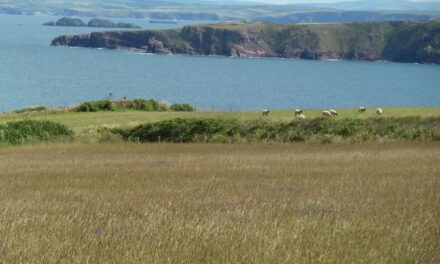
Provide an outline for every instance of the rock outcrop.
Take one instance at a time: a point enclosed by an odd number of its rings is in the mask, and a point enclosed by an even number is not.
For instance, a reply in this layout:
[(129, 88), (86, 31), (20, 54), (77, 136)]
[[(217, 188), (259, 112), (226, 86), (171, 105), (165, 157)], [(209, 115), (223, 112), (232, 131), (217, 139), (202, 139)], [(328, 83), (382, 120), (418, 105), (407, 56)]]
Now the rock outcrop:
[(440, 63), (440, 22), (436, 21), (429, 22), (392, 22), (370, 23), (330, 24), (301, 24), (281, 25), (261, 23), (242, 23), (187, 26), (179, 30), (149, 30), (97, 32), (85, 35), (71, 36), (62, 36), (53, 40), (52, 45), (76, 46), (83, 47), (138, 50), (153, 53), (168, 54), (215, 55), (245, 57), (269, 57), (317, 59), (360, 60), (382, 60), (425, 63)]

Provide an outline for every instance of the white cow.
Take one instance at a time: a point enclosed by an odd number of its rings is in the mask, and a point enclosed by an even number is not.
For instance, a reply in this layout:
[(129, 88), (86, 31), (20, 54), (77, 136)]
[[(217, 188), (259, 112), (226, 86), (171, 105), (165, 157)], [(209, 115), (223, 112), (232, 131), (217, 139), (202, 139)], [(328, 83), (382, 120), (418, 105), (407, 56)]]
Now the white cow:
[(376, 111), (377, 116), (378, 115), (382, 115), (383, 111), (383, 109), (381, 108), (377, 108)]
[(332, 109), (328, 111), (330, 112), (332, 116), (337, 116), (338, 114), (336, 110)]
[(364, 113), (366, 110), (366, 108), (364, 107), (359, 107), (358, 110), (359, 113)]
[(303, 110), (299, 109), (295, 109), (295, 116), (299, 116), (299, 115), (303, 114)]

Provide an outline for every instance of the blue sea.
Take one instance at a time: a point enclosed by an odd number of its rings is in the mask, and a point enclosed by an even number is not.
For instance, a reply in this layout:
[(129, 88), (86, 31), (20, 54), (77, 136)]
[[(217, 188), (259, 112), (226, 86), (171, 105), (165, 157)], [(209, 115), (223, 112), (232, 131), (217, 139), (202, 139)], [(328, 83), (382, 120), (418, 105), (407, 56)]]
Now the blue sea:
[[(40, 105), (53, 106), (73, 105), (83, 101), (101, 99), (112, 93), (114, 98), (153, 98), (168, 102), (185, 102), (193, 104), (200, 109), (239, 110), (268, 108), (273, 109), (316, 108), (416, 106), (440, 106), (440, 66), (402, 63), (378, 62), (320, 61), (269, 59), (189, 56), (177, 55), (155, 55), (124, 51), (81, 48), (55, 47), (50, 46), (52, 39), (60, 35), (85, 33), (104, 29), (40, 26), (44, 22), (57, 19), (57, 17), (39, 16), (22, 16), (0, 15), (0, 111)], [(134, 23), (149, 29), (179, 27), (188, 24), (200, 23), (200, 21), (183, 21), (176, 25), (164, 24), (150, 24), (147, 20), (127, 19), (112, 19), (116, 21), (125, 21)]]

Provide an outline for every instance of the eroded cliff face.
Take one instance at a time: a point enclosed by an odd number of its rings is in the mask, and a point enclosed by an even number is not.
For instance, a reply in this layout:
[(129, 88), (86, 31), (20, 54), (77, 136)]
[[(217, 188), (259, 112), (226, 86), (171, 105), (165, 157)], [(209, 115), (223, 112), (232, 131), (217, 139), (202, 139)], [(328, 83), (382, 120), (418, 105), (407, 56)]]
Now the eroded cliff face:
[(196, 54), (209, 55), (238, 56), (244, 56), (249, 57), (253, 56), (257, 57), (268, 56), (276, 56), (267, 42), (259, 33), (258, 28), (248, 27), (236, 29), (221, 28), (205, 26), (185, 26), (182, 30), (179, 36), (187, 42), (191, 44), (192, 52)]
[(119, 31), (97, 32), (85, 35), (71, 36), (62, 36), (53, 40), (52, 45), (74, 46), (81, 47), (137, 50), (151, 53), (170, 54), (213, 55), (245, 57), (273, 57), (315, 59), (368, 60), (391, 60), (396, 61), (440, 63), (440, 22), (394, 22), (372, 23), (330, 24), (298, 24), (294, 25), (254, 24), (230, 24), (187, 26), (180, 30), (159, 30)]

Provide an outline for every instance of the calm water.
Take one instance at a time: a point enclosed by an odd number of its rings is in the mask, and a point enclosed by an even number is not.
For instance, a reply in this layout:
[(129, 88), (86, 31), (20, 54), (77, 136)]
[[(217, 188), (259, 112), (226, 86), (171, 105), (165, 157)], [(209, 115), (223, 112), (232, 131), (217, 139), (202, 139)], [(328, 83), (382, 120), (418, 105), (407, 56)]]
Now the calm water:
[[(57, 106), (70, 105), (83, 101), (103, 98), (111, 91), (115, 97), (146, 98), (155, 98), (170, 102), (189, 102), (200, 108), (232, 109), (349, 107), (366, 106), (440, 106), (440, 66), (393, 63), (349, 62), (260, 59), (147, 55), (138, 53), (110, 50), (102, 50), (81, 48), (49, 47), (51, 40), (58, 35), (83, 33), (98, 29), (78, 28), (48, 27), (38, 26), (43, 22), (56, 19), (51, 17), (37, 17), (0, 15), (0, 112), (16, 108), (39, 105)], [(147, 27), (175, 27), (176, 25), (151, 24), (142, 20), (125, 20)]]

